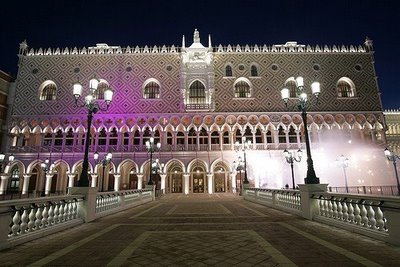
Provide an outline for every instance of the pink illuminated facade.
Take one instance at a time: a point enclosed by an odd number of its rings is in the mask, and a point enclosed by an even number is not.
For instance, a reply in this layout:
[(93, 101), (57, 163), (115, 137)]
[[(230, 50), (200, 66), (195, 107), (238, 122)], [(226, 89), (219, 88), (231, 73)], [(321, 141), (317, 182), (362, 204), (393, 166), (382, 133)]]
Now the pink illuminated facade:
[[(313, 150), (318, 150), (327, 139), (333, 136), (337, 142), (352, 142), (374, 146), (385, 143), (384, 118), (374, 66), (372, 40), (358, 46), (311, 46), (288, 42), (282, 45), (226, 45), (212, 46), (210, 36), (207, 46), (203, 46), (196, 29), (192, 43), (187, 47), (184, 36), (180, 46), (124, 47), (101, 44), (87, 48), (28, 49), (26, 42), (21, 44), (19, 54), (19, 69), (9, 125), (8, 153), (13, 153), (16, 159), (6, 166), (2, 180), (1, 193), (11, 190), (23, 192), (43, 191), (47, 194), (66, 191), (68, 187), (76, 185), (81, 170), (87, 125), (87, 109), (75, 107), (72, 84), (79, 80), (87, 89), (90, 78), (100, 78), (100, 89), (111, 87), (115, 94), (108, 111), (95, 114), (90, 132), (90, 173), (92, 186), (100, 186), (106, 191), (143, 188), (149, 179), (149, 157), (145, 144), (152, 136), (162, 147), (152, 156), (164, 165), (154, 169), (153, 179), (157, 181), (157, 187), (168, 193), (188, 194), (203, 193), (236, 192), (240, 189), (244, 175), (233, 164), (244, 153), (235, 151), (235, 141), (245, 138), (253, 143), (247, 152), (247, 172), (251, 185), (281, 188), (290, 181), (290, 171), (282, 154), (283, 149), (304, 149), (303, 124), (294, 99), (289, 99), (288, 108), (281, 99), (280, 90), (285, 86), (294, 91), (294, 76), (303, 75), (307, 91), (312, 81), (321, 82), (321, 92), (318, 105), (310, 106), (308, 120)], [(94, 162), (93, 155), (96, 150), (101, 158), (108, 152), (112, 152), (112, 160), (104, 167)], [(305, 172), (305, 161), (296, 168), (296, 183), (303, 183)], [(55, 165), (45, 173), (40, 165), (46, 159)], [(325, 174), (320, 172), (322, 182), (328, 182)], [(318, 173), (318, 151), (314, 162)]]

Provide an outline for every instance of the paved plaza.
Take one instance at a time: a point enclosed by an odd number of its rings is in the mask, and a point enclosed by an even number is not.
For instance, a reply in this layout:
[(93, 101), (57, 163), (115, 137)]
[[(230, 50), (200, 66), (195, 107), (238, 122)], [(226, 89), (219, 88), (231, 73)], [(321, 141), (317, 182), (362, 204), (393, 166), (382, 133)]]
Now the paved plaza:
[(134, 208), (55, 234), (0, 252), (0, 266), (6, 266), (324, 266), (400, 266), (400, 248), (356, 234), (310, 221), (279, 211), (246, 201), (231, 194), (166, 195), (159, 200)]

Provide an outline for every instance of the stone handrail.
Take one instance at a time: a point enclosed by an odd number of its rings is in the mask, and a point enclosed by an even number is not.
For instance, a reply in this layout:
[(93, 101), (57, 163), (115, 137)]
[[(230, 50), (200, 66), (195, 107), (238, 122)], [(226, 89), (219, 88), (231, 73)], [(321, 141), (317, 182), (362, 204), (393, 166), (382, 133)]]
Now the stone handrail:
[(98, 193), (96, 187), (69, 187), (69, 195), (13, 200), (0, 202), (0, 250), (20, 244), (60, 231), (82, 224), (110, 214), (155, 200), (155, 196), (154, 185), (149, 188), (137, 190), (128, 190), (113, 192)]
[(380, 196), (344, 194), (322, 192), (313, 194), (311, 197), (317, 201), (318, 207), (316, 214), (314, 214), (314, 220), (322, 222), (372, 237), (377, 239), (400, 244), (400, 235), (395, 233), (400, 226), (400, 198), (388, 196)]
[(400, 198), (392, 196), (380, 196), (356, 194), (343, 194), (326, 192), (327, 185), (319, 184), (315, 185), (299, 185), (301, 190), (289, 190), (250, 188), (243, 188), (244, 199), (253, 202), (299, 215), (307, 219), (317, 221), (364, 235), (391, 243), (391, 244), (400, 245)]
[(300, 215), (301, 211), (300, 194), (299, 190), (286, 190), (272, 189), (252, 188), (248, 188), (244, 190), (244, 199), (278, 209), (294, 213)]
[(56, 232), (84, 223), (83, 220), (79, 217), (78, 212), (79, 205), (84, 199), (84, 195), (76, 195), (72, 196), (64, 195), (64, 196), (24, 199), (0, 202), (0, 249), (2, 249), (13, 246)]
[(97, 193), (96, 199), (96, 203), (95, 216), (96, 218), (111, 214), (119, 211), (139, 205), (155, 200), (155, 195), (153, 189), (149, 188), (150, 189), (126, 190), (114, 192)]

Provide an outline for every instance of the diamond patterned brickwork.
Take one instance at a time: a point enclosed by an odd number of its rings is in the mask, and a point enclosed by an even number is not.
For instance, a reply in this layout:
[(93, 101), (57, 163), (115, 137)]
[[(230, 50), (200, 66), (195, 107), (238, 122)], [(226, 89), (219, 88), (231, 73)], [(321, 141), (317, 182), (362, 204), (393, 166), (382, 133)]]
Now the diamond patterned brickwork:
[[(179, 113), (182, 105), (181, 86), (181, 65), (180, 53), (163, 53), (113, 54), (55, 55), (23, 56), (20, 63), (15, 102), (13, 110), (13, 115), (62, 115), (85, 114), (85, 109), (77, 110), (73, 105), (72, 84), (79, 79), (87, 89), (88, 80), (94, 76), (107, 80), (111, 86), (115, 90), (114, 101), (107, 114), (137, 114), (160, 113)], [(300, 53), (244, 52), (238, 53), (214, 52), (214, 59), (216, 112), (286, 112), (287, 110), (280, 98), (280, 90), (283, 86), (286, 79), (292, 76), (303, 75), (307, 84), (313, 80), (321, 81), (322, 91), (319, 105), (314, 109), (318, 111), (380, 111), (381, 107), (370, 53)], [(252, 99), (233, 99), (233, 82), (240, 77), (247, 77), (252, 83)], [(356, 98), (348, 99), (337, 98), (336, 89), (336, 83), (338, 79), (345, 76), (350, 78), (356, 86)], [(151, 100), (142, 98), (142, 84), (149, 78), (156, 78), (161, 83), (161, 99)], [(53, 80), (57, 85), (57, 99), (53, 101), (40, 101), (38, 88), (45, 80)], [(232, 64), (234, 77), (230, 78), (223, 77), (224, 68), (227, 62)], [(250, 77), (250, 66), (253, 62), (259, 66), (259, 77)], [(361, 70), (356, 70), (356, 64), (361, 65)], [(273, 70), (271, 65), (276, 65), (277, 69)], [(319, 70), (314, 69), (315, 64), (319, 66)], [(244, 70), (238, 67), (243, 64)]]
[[(114, 90), (114, 101), (107, 113), (111, 114), (152, 113), (157, 113), (161, 111), (165, 113), (178, 112), (180, 100), (179, 80), (180, 74), (180, 59), (177, 53), (157, 54), (94, 55), (44, 56), (24, 57), (20, 69), (17, 81), (15, 104), (13, 111), (13, 115), (36, 114), (68, 114), (85, 113), (85, 110), (78, 111), (73, 105), (72, 84), (77, 81), (81, 81), (87, 90), (89, 80), (93, 77), (105, 79)], [(142, 95), (142, 85), (148, 78), (156, 78), (161, 84), (161, 99), (145, 100)], [(53, 80), (57, 85), (57, 99), (53, 101), (40, 101), (38, 88), (45, 80)]]
[[(297, 53), (215, 53), (214, 61), (216, 98), (216, 111), (223, 112), (245, 112), (280, 111), (284, 112), (288, 111), (280, 97), (280, 91), (289, 77), (300, 75), (304, 77), (306, 86), (314, 81), (320, 81), (322, 90), (319, 105), (311, 110), (324, 111), (378, 111), (382, 110), (370, 54), (362, 53), (328, 53), (324, 54), (320, 53), (303, 54)], [(348, 77), (353, 81), (356, 87), (356, 98), (349, 99), (337, 98), (336, 83), (342, 77)], [(238, 77), (247, 77), (253, 85), (251, 99), (235, 99), (233, 84)], [(224, 67), (228, 62), (232, 64), (234, 77), (224, 77)], [(250, 77), (250, 67), (253, 62), (259, 65), (259, 77)], [(357, 63), (363, 66), (359, 72), (355, 68)], [(245, 65), (244, 70), (240, 70), (239, 65)], [(314, 65), (318, 65), (319, 70), (314, 70)], [(277, 70), (272, 69), (273, 64), (277, 66)], [(305, 87), (307, 91), (311, 92), (310, 88)]]

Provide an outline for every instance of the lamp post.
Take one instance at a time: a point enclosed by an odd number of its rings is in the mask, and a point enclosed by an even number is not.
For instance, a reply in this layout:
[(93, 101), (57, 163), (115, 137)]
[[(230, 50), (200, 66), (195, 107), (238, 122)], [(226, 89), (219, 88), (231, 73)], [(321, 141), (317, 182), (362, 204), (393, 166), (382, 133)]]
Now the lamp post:
[[(308, 98), (306, 93), (304, 89), (304, 82), (303, 77), (300, 76), (296, 78), (296, 94), (298, 102), (297, 106), (299, 111), (301, 111), (304, 128), (306, 146), (307, 160), (307, 175), (305, 179), (305, 184), (319, 184), (319, 178), (316, 176), (313, 164), (311, 153), (310, 144), (307, 125), (307, 114)], [(311, 90), (313, 95), (318, 99), (320, 92), (320, 86), (319, 82), (313, 82), (311, 85)], [(290, 92), (288, 88), (283, 88), (281, 91), (281, 96), (286, 106), (287, 106), (290, 95)]]
[(349, 165), (349, 160), (350, 159), (346, 158), (343, 154), (336, 159), (336, 162), (338, 167), (342, 167), (343, 169), (345, 181), (346, 194), (347, 193), (349, 192), (348, 188), (348, 184), (347, 179), (346, 169)]
[(112, 153), (110, 152), (108, 152), (100, 162), (99, 157), (99, 153), (96, 151), (94, 154), (94, 158), (96, 165), (100, 163), (101, 161), (102, 167), (102, 174), (101, 181), (99, 178), (99, 191), (102, 192), (103, 192), (104, 188), (103, 187), (105, 171), (105, 167), (111, 162), (112, 158)]
[(243, 184), (249, 184), (248, 178), (247, 175), (247, 168), (246, 151), (250, 149), (251, 149), (251, 142), (249, 139), (247, 142), (245, 137), (242, 137), (242, 142), (236, 141), (234, 147), (236, 152), (241, 151), (243, 151), (244, 155), (244, 179)]
[(234, 161), (233, 164), (233, 169), (234, 169), (239, 172), (239, 176), (240, 182), (239, 184), (240, 188), (239, 192), (241, 193), (239, 193), (241, 196), (242, 184), (242, 172), (244, 168), (244, 163), (240, 156), (239, 155), (238, 162)]
[(161, 144), (160, 143), (154, 144), (154, 138), (152, 137), (151, 136), (149, 141), (146, 141), (146, 147), (148, 151), (149, 154), (150, 152), (149, 172), (150, 170), (149, 177), (148, 185), (153, 185), (152, 176), (152, 170), (153, 158), (153, 154), (156, 150), (161, 148)]
[(0, 154), (0, 173), (4, 172), (3, 171), (3, 165), (6, 166), (10, 164), (12, 164), (12, 162), (13, 162), (15, 158), (13, 154), (11, 154), (8, 156), (8, 160), (6, 160), (6, 156), (2, 151)]
[[(89, 94), (85, 96), (84, 103), (79, 107), (84, 107), (88, 110), (87, 121), (87, 131), (85, 145), (84, 157), (82, 167), (82, 172), (79, 179), (78, 183), (78, 187), (88, 187), (89, 185), (88, 171), (89, 161), (88, 157), (90, 141), (90, 134), (93, 115), (99, 111), (99, 110), (104, 111), (108, 110), (110, 104), (112, 100), (113, 92), (110, 87), (104, 90), (104, 102), (106, 103), (106, 107), (102, 108), (96, 98), (96, 94), (99, 81), (98, 79), (91, 79), (89, 83)], [(73, 94), (75, 98), (75, 105), (78, 106), (78, 100), (81, 96), (83, 87), (81, 83), (78, 82), (73, 85)]]
[(164, 169), (164, 163), (160, 163), (159, 160), (160, 159), (155, 159), (155, 161), (153, 161), (152, 170), (153, 170), (155, 175), (160, 174), (158, 173), (162, 174)]
[(302, 150), (300, 149), (297, 150), (297, 152), (289, 152), (289, 151), (285, 149), (284, 152), (283, 151), (287, 163), (289, 163), (291, 167), (292, 183), (292, 189), (296, 189), (295, 185), (294, 172), (294, 168), (293, 166), (294, 162), (300, 162), (302, 158)]
[(398, 174), (397, 169), (397, 163), (396, 163), (400, 158), (400, 156), (395, 154), (387, 148), (384, 151), (384, 153), (388, 160), (392, 162), (393, 164), (396, 178), (397, 184), (398, 195), (400, 195), (400, 186)]

